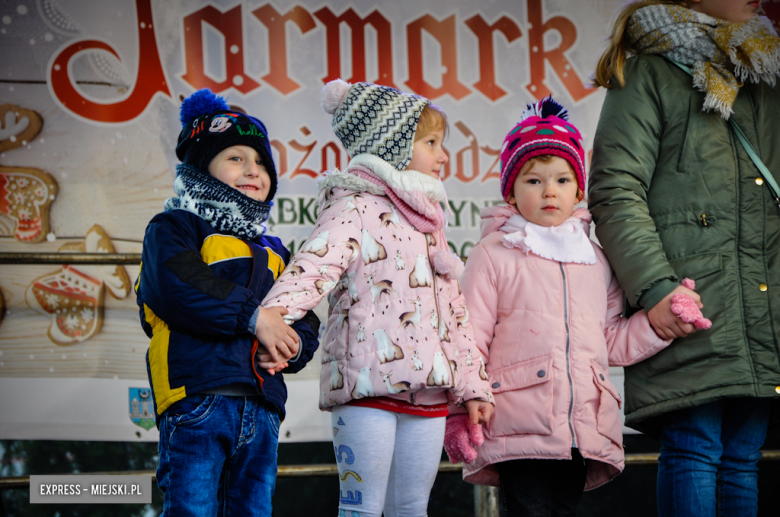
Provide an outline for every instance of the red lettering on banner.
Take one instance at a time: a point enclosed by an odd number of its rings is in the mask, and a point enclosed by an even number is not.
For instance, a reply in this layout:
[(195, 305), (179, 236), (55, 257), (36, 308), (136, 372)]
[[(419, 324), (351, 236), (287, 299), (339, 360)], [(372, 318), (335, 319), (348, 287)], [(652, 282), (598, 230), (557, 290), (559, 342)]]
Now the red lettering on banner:
[(341, 77), (340, 48), (340, 25), (343, 21), (350, 27), (351, 39), (352, 77), (345, 81), (352, 83), (366, 80), (365, 31), (366, 25), (370, 25), (377, 31), (377, 44), (378, 76), (376, 83), (395, 88), (393, 70), (392, 39), (392, 25), (377, 9), (362, 19), (351, 7), (337, 17), (327, 6), (313, 13), (326, 27), (328, 75), (323, 79), (323, 84)]
[(500, 149), (495, 149), (486, 145), (479, 148), (487, 155), (495, 158), (488, 169), (481, 181), (484, 182), (490, 179), (500, 179), (500, 171), (494, 171), (495, 166), (499, 163), (500, 159)]
[(277, 173), (277, 177), (280, 178), (286, 174), (288, 166), (287, 153), (286, 148), (283, 143), (276, 139), (270, 141), (272, 148), (276, 150), (278, 154), (278, 157), (275, 161)]
[(308, 145), (301, 144), (295, 140), (291, 140), (288, 144), (296, 151), (305, 153), (304, 157), (300, 161), (291, 175), (291, 179), (302, 174), (313, 178), (318, 178), (319, 172), (309, 169), (303, 167), (304, 163), (316, 145), (316, 141)]
[[(466, 138), (470, 142), (469, 145), (460, 150), (456, 154), (456, 162), (457, 166), (455, 177), (464, 183), (468, 183), (477, 178), (480, 172), (479, 161), (479, 147), (476, 136), (473, 133), (462, 121), (457, 121), (455, 126)], [(471, 153), (471, 175), (465, 174), (464, 159), (464, 155), (467, 151)]]
[[(256, 89), (261, 85), (244, 73), (242, 17), (241, 4), (223, 13), (212, 6), (205, 7), (183, 18), (184, 34), (184, 45), (186, 60), (186, 73), (181, 77), (195, 89), (208, 88), (215, 92), (221, 92), (232, 86), (244, 94)], [(202, 22), (206, 22), (222, 34), (224, 38), (226, 75), (226, 79), (220, 83), (206, 75), (204, 67), (203, 40)]]
[(488, 25), (481, 15), (475, 15), (464, 22), (478, 38), (479, 50), (480, 81), (472, 85), (490, 99), (494, 101), (506, 95), (506, 91), (495, 83), (495, 73), (494, 32), (499, 31), (506, 37), (508, 44), (521, 37), (522, 33), (516, 23), (509, 17), (503, 16), (492, 25)]
[(83, 40), (72, 43), (55, 56), (49, 74), (49, 81), (53, 94), (66, 109), (81, 117), (98, 122), (117, 123), (130, 121), (141, 115), (157, 92), (171, 97), (161, 65), (155, 36), (152, 23), (152, 12), (150, 0), (136, 0), (136, 7), (138, 15), (139, 63), (135, 84), (132, 91), (128, 97), (120, 101), (112, 103), (100, 103), (86, 99), (75, 87), (69, 73), (69, 65), (78, 54), (90, 50), (104, 50), (119, 59), (117, 52), (106, 43), (95, 40)]
[(271, 4), (265, 4), (252, 12), (268, 30), (268, 51), (270, 66), (270, 72), (261, 78), (281, 93), (285, 95), (299, 89), (300, 85), (288, 76), (286, 34), (286, 24), (289, 20), (298, 26), (303, 35), (316, 27), (316, 22), (309, 12), (301, 6), (295, 6), (282, 16)]
[[(593, 93), (597, 90), (586, 88), (566, 57), (564, 53), (574, 45), (577, 37), (576, 27), (569, 19), (562, 16), (555, 16), (543, 23), (542, 0), (527, 0), (528, 16), (528, 21), (531, 25), (529, 36), (531, 82), (526, 88), (538, 99), (553, 94), (546, 84), (545, 59), (550, 63), (574, 101), (576, 102)], [(561, 43), (557, 48), (549, 50), (544, 49), (544, 34), (550, 30), (557, 30), (561, 37)]]
[[(456, 100), (463, 98), (470, 93), (469, 89), (458, 80), (457, 51), (455, 15), (449, 17), (440, 22), (431, 16), (427, 14), (407, 25), (407, 38), (409, 73), (410, 77), (406, 84), (415, 92), (430, 99), (436, 98), (448, 93)], [(424, 64), (423, 59), (422, 30), (427, 32), (439, 42), (441, 49), (441, 61), (446, 70), (442, 77), (442, 86), (437, 89), (424, 80), (423, 71)]]
[[(320, 169), (324, 171), (328, 170), (341, 169), (341, 156), (342, 152), (340, 147), (334, 142), (329, 142), (322, 147), (321, 154), (321, 165)], [(329, 148), (332, 152), (334, 157), (334, 167), (328, 167), (328, 152)]]

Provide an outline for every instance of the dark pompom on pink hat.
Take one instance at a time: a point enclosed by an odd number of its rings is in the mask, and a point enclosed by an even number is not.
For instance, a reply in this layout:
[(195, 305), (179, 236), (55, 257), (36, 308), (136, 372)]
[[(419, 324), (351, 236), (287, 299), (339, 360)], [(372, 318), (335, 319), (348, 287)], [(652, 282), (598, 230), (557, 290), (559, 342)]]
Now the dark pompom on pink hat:
[(501, 179), (500, 186), (503, 199), (507, 200), (512, 193), (515, 179), (525, 163), (532, 158), (544, 155), (553, 155), (564, 159), (572, 166), (580, 190), (585, 191), (586, 174), (585, 169), (585, 156), (582, 138), (577, 128), (568, 122), (568, 111), (550, 96), (533, 104), (529, 104), (521, 119), (506, 136), (501, 151)]

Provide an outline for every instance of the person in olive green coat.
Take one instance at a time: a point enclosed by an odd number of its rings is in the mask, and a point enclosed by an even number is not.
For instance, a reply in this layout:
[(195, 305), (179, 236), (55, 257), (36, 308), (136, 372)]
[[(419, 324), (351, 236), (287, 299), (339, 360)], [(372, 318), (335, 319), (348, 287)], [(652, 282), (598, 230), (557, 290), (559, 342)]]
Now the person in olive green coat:
[[(729, 119), (736, 121), (766, 167), (780, 180), (780, 87), (776, 84), (780, 70), (780, 41), (766, 18), (756, 16), (757, 3), (740, 0), (641, 1), (626, 6), (617, 19), (610, 47), (600, 61), (595, 81), (608, 89), (595, 138), (588, 198), (599, 238), (632, 307), (644, 309), (659, 336), (676, 339), (666, 350), (625, 370), (626, 424), (661, 439), (658, 488), (659, 515), (715, 516), (716, 506), (726, 515), (755, 515), (757, 511), (757, 462), (766, 435), (773, 399), (780, 396), (780, 210), (772, 191), (732, 129)], [(689, 294), (713, 323), (712, 329), (697, 331), (671, 313), (671, 297), (676, 294)], [(683, 278), (695, 279), (696, 293), (679, 285)]]

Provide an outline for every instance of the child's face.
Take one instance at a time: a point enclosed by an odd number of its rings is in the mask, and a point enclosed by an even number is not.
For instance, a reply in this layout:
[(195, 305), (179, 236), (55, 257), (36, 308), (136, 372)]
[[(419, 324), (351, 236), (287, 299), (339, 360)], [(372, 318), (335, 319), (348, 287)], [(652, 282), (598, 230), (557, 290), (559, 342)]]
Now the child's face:
[(688, 0), (688, 4), (692, 10), (729, 22), (741, 22), (749, 20), (755, 16), (761, 4), (762, 0)]
[(207, 168), (211, 176), (215, 178), (255, 200), (265, 201), (271, 186), (271, 180), (259, 154), (254, 148), (242, 145), (237, 145), (226, 148), (214, 157)]
[(443, 166), (449, 159), (442, 147), (444, 136), (444, 129), (437, 129), (428, 133), (421, 138), (417, 139), (413, 144), (412, 157), (407, 169), (421, 172), (439, 180), (441, 170)]
[(509, 198), (509, 203), (515, 205), (522, 216), (531, 223), (547, 227), (558, 226), (569, 218), (573, 214), (574, 206), (578, 201), (577, 196), (578, 187), (571, 167), (567, 161), (556, 156), (551, 161), (545, 162), (529, 160), (521, 170), (514, 182), (512, 194)]

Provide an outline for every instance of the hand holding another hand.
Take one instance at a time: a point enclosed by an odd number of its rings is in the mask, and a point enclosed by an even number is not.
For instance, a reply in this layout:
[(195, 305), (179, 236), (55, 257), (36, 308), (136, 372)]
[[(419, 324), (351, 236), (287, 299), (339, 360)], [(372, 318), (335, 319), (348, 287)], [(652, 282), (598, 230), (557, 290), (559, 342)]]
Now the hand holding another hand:
[(695, 331), (696, 327), (691, 323), (685, 322), (672, 312), (673, 297), (677, 295), (684, 295), (690, 298), (699, 309), (703, 308), (699, 295), (692, 290), (682, 285), (677, 287), (647, 312), (648, 318), (657, 335), (663, 339), (672, 339), (684, 337)]
[[(260, 366), (271, 373), (271, 370), (279, 371), (279, 367), (289, 359), (297, 354), (300, 346), (297, 332), (286, 323), (282, 317), (288, 313), (286, 308), (274, 306), (267, 308), (260, 308), (258, 314), (255, 335), (267, 353), (268, 360), (260, 359)], [(258, 351), (258, 357), (267, 355)]]

